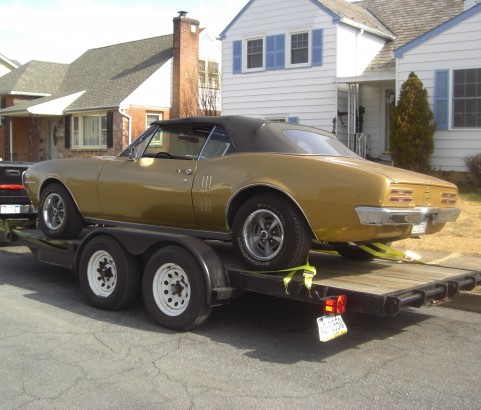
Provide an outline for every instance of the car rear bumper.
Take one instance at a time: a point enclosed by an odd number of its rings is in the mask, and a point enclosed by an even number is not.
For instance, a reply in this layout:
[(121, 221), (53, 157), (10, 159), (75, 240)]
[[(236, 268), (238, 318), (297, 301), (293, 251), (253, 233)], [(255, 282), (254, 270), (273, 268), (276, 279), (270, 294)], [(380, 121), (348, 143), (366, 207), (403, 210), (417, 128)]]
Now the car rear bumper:
[(418, 207), (411, 209), (383, 208), (373, 207), (357, 207), (356, 210), (360, 223), (364, 225), (384, 226), (389, 225), (414, 225), (419, 224), (426, 220), (430, 220), (433, 225), (438, 224), (442, 224), (455, 221), (458, 217), (461, 210), (457, 208)]

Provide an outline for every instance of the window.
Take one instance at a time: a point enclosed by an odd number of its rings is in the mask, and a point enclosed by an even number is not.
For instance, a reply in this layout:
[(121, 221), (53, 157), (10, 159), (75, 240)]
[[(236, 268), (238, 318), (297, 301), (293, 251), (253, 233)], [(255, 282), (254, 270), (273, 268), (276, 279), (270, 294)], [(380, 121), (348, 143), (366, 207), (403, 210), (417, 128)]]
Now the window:
[(481, 128), (481, 69), (465, 69), (463, 70), (454, 70), (453, 75), (453, 127), (458, 128)]
[(263, 68), (263, 39), (256, 39), (252, 40), (247, 40), (247, 69), (259, 68)]
[[(136, 151), (140, 156), (165, 160), (166, 159), (197, 159), (206, 140), (212, 130), (212, 126), (200, 127), (196, 127), (181, 125), (162, 126), (154, 125), (138, 138), (134, 145)], [(131, 149), (127, 149), (123, 155), (129, 155)], [(162, 145), (158, 144), (161, 139)]]
[(232, 142), (229, 136), (226, 132), (224, 128), (220, 126), (216, 126), (211, 133), (207, 142), (203, 148), (199, 159), (203, 160), (204, 159), (219, 157), (235, 152)]
[(309, 36), (307, 32), (302, 33), (291, 34), (291, 59), (290, 64), (305, 64), (309, 62)]
[(149, 128), (154, 121), (158, 121), (163, 120), (163, 113), (146, 113), (146, 129)]
[(217, 62), (205, 60), (199, 60), (199, 86), (204, 88), (208, 88), (219, 89), (220, 82), (219, 77), (219, 63)]
[(100, 148), (98, 147), (107, 148), (107, 114), (101, 114), (99, 115), (93, 115), (73, 116), (72, 126), (73, 144), (73, 148)]
[[(147, 127), (145, 128), (149, 128), (154, 121), (158, 121), (163, 120), (163, 113), (147, 113), (146, 115), (146, 119)], [(159, 131), (154, 136), (152, 140), (152, 144), (154, 144), (159, 147), (163, 147), (163, 136), (160, 128)]]

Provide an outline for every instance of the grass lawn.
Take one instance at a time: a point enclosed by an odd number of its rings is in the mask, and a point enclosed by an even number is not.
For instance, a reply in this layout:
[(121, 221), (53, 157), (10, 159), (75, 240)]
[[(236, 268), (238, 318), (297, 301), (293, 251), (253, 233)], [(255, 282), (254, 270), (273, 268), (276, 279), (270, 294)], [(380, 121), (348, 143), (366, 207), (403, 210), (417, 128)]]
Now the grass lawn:
[(398, 246), (402, 248), (414, 251), (436, 251), (448, 253), (455, 253), (468, 256), (481, 256), (481, 192), (478, 190), (470, 190), (465, 192), (461, 191), (457, 206), (461, 208), (461, 213), (457, 221), (453, 223), (448, 223), (442, 231), (438, 233), (421, 237), (421, 239), (407, 239), (395, 242), (394, 247)]

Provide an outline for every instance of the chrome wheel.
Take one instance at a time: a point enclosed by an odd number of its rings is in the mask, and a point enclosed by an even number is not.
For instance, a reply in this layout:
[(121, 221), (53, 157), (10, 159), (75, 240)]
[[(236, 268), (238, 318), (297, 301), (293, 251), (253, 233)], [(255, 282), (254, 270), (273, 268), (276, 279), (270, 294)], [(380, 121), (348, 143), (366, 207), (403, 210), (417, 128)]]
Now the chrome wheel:
[(90, 259), (87, 266), (87, 277), (90, 289), (97, 296), (103, 298), (107, 298), (114, 292), (118, 277), (116, 265), (111, 255), (107, 252), (103, 250), (99, 250), (91, 255)]
[(263, 261), (267, 261), (276, 257), (282, 251), (284, 240), (284, 228), (282, 222), (274, 212), (266, 209), (262, 209), (251, 213), (245, 221), (242, 231), (243, 240), (249, 253), (258, 260)]
[(188, 276), (184, 270), (179, 265), (172, 263), (166, 263), (159, 267), (156, 272), (152, 284), (152, 293), (155, 301), (159, 309), (165, 314), (169, 316), (177, 316), (182, 314), (188, 307), (191, 296), (191, 288)]
[(62, 198), (59, 194), (55, 193), (50, 193), (46, 198), (43, 205), (42, 216), (43, 220), (45, 224), (50, 230), (55, 231), (59, 229), (63, 225), (65, 218), (65, 206), (64, 202)]

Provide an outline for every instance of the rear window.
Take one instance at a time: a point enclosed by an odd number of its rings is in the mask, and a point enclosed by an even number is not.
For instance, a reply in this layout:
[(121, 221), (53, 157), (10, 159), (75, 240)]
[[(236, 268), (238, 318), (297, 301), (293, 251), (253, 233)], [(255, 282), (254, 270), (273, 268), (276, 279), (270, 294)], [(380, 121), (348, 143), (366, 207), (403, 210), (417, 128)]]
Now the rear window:
[(317, 155), (338, 156), (360, 158), (357, 154), (352, 151), (343, 144), (336, 138), (335, 138), (308, 130), (292, 129), (284, 129), (281, 133), (286, 137), (306, 154)]

